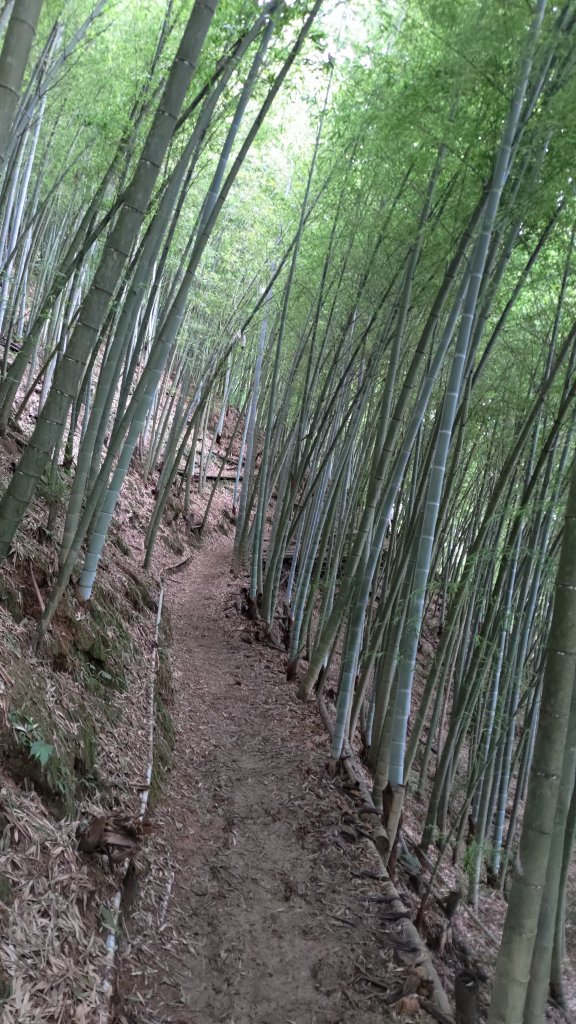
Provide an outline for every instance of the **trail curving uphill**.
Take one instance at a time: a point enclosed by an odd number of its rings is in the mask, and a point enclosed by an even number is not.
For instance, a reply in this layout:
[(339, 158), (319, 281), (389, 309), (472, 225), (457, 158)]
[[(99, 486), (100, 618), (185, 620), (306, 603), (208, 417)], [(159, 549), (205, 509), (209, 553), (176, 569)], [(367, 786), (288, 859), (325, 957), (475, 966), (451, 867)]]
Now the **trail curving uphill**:
[(149, 875), (140, 879), (141, 893), (127, 915), (127, 934), (120, 957), (115, 1021), (128, 1024), (377, 1024), (389, 1016), (382, 989), (371, 979), (390, 975), (385, 961), (386, 929), (377, 900), (378, 882), (369, 874), (375, 863), (342, 818), (350, 808), (346, 796), (326, 775), (327, 742), (314, 708), (300, 704), (285, 677), (282, 653), (250, 641), (250, 627), (232, 606), (240, 584), (230, 575), (231, 541), (213, 535), (183, 574), (167, 584), (167, 601), (171, 612), (176, 693), (173, 714), (177, 740), (165, 802), (156, 810)]

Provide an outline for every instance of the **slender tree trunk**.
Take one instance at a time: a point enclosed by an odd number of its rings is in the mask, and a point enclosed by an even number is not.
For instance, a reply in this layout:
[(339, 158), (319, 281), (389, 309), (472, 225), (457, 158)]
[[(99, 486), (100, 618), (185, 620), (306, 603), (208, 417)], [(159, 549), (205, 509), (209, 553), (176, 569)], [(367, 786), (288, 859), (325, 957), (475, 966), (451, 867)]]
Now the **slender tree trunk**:
[(19, 95), (30, 51), (35, 35), (43, 0), (17, 0), (13, 7), (0, 54), (0, 170), (3, 167), (11, 141), (11, 130), (18, 105)]
[(573, 464), (556, 585), (552, 623), (547, 647), (545, 671), (539, 719), (519, 849), (500, 950), (496, 967), (488, 1024), (522, 1024), (534, 949), (555, 821), (570, 710), (576, 674), (576, 458)]

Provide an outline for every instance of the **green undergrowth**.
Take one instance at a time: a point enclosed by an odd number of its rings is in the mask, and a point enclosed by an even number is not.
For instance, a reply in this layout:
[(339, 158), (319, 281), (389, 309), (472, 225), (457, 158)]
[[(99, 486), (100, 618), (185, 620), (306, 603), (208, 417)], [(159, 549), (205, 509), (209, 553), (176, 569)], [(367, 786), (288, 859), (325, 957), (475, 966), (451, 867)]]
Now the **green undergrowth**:
[(18, 783), (35, 788), (55, 813), (72, 814), (79, 799), (96, 791), (99, 781), (99, 773), (96, 766), (99, 710), (82, 692), (81, 675), (66, 686), (66, 673), (54, 671), (47, 657), (12, 650), (8, 652), (2, 642), (1, 655), (9, 692), (7, 703), (9, 709), (0, 729), (0, 757), (3, 769)]

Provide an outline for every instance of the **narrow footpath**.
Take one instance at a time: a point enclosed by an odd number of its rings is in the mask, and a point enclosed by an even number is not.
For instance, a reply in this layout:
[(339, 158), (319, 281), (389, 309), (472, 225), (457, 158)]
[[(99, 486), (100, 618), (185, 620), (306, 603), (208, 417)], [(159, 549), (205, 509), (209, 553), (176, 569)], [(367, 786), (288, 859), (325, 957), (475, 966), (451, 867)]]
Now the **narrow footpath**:
[(378, 1024), (392, 1016), (385, 1004), (385, 984), (394, 986), (386, 937), (387, 925), (378, 902), (379, 882), (373, 875), (374, 856), (345, 821), (351, 805), (340, 780), (331, 781), (326, 774), (327, 740), (314, 707), (301, 704), (285, 678), (282, 652), (251, 640), (250, 626), (233, 605), (240, 585), (230, 572), (231, 540), (213, 534), (183, 574), (166, 583), (166, 598), (172, 617), (175, 702), (172, 710), (176, 735), (173, 763), (163, 800), (155, 812), (148, 853), (148, 874), (140, 880), (133, 907), (126, 908), (126, 932), (119, 958), (115, 1015), (116, 1024)]

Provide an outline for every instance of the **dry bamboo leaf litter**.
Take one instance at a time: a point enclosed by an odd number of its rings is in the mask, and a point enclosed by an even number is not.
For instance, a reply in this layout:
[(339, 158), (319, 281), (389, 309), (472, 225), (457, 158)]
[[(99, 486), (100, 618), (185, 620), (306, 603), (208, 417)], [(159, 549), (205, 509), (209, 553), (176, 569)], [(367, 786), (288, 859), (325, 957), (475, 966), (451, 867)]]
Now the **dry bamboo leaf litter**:
[(10, 1024), (99, 1024), (102, 1004), (101, 983), (105, 954), (105, 941), (100, 929), (100, 907), (113, 890), (113, 880), (95, 875), (77, 852), (76, 821), (56, 821), (49, 816), (35, 792), (26, 793), (5, 785), (0, 791), (0, 813), (3, 824), (3, 851), (0, 857), (0, 875), (5, 879), (4, 888), (9, 897), (3, 902), (3, 941), (0, 945), (0, 970), (5, 983), (10, 986), (10, 993), (2, 1008), (2, 1021)]

